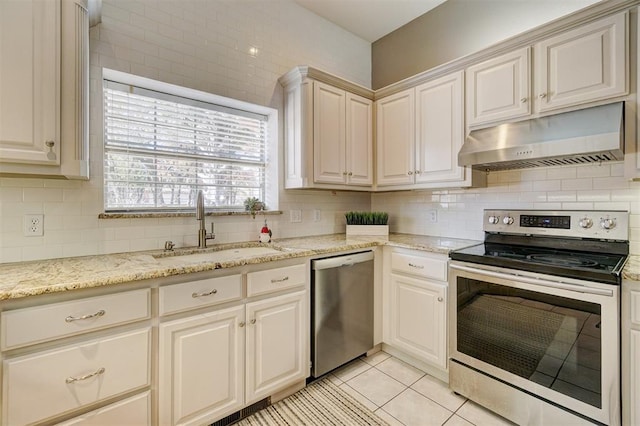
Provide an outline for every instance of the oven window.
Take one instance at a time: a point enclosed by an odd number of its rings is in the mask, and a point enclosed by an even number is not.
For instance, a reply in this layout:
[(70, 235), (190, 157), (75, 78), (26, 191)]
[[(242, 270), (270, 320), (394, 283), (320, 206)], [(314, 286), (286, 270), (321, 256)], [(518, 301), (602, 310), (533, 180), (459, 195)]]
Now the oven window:
[(458, 277), (457, 284), (457, 350), (469, 356), (575, 398), (596, 407), (601, 408), (601, 372), (600, 305), (592, 303), (509, 287), (487, 282)]

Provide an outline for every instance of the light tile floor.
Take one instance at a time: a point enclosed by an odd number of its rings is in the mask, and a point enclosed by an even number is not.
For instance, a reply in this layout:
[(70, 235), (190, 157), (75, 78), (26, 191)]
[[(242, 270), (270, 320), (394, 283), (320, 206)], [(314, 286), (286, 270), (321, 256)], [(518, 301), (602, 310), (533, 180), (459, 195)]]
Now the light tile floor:
[(392, 426), (472, 426), (496, 426), (514, 424), (463, 397), (454, 394), (445, 383), (381, 351), (369, 357), (362, 357), (333, 372), (329, 376), (333, 382), (387, 422)]

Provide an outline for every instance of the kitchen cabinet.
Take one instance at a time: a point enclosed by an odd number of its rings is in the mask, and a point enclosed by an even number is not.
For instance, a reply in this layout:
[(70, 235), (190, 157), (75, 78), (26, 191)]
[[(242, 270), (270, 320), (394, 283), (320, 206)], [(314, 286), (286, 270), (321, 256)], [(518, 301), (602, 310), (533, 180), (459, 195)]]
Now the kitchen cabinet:
[(640, 367), (637, 361), (640, 357), (640, 281), (623, 280), (622, 286), (621, 309), (622, 336), (621, 340), (622, 360), (622, 425), (635, 425), (640, 424)]
[(384, 282), (383, 305), (383, 340), (386, 345), (421, 362), (420, 366), (438, 377), (446, 377), (447, 367), (447, 281), (447, 256), (395, 248), (387, 257)]
[(545, 113), (549, 111), (572, 108), (581, 105), (626, 95), (628, 91), (627, 75), (628, 63), (627, 19), (629, 15), (625, 12), (616, 14), (542, 40), (533, 45), (533, 67), (530, 62), (530, 47), (525, 47), (468, 67), (466, 71), (467, 95), (467, 126), (473, 127)]
[(159, 332), (160, 345), (159, 356), (159, 399), (160, 423), (167, 425), (200, 425), (225, 416), (241, 409), (244, 403), (242, 382), (244, 373), (244, 306), (238, 306), (198, 315), (161, 324)]
[(466, 80), (467, 94), (466, 99), (467, 125), (472, 126), (484, 123), (517, 118), (531, 115), (530, 82), (530, 48), (526, 47), (468, 67), (466, 71)]
[(463, 73), (459, 71), (430, 81), (376, 101), (377, 121), (377, 174), (376, 185), (385, 189), (414, 189), (479, 186), (484, 184), (484, 176), (467, 168), (457, 166), (457, 154), (464, 141), (464, 124)]
[[(169, 319), (178, 313), (182, 317), (161, 323), (159, 329), (159, 369), (158, 402), (160, 423), (170, 425), (198, 425), (216, 421), (308, 377), (309, 339), (307, 268), (305, 263), (247, 272), (245, 281), (242, 274), (202, 279), (160, 287), (160, 312)], [(243, 290), (243, 281), (247, 282), (247, 290)]]
[(78, 178), (88, 178), (88, 17), (86, 0), (49, 0), (0, 1), (0, 40), (5, 40), (0, 45), (0, 149), (0, 173)]
[(415, 159), (415, 89), (411, 88), (376, 101), (376, 140), (377, 148), (376, 181), (377, 186), (405, 185), (414, 183), (413, 175)]
[[(151, 328), (142, 321), (150, 319), (150, 289), (142, 289), (110, 295), (106, 295), (38, 306), (10, 309), (2, 311), (3, 335), (2, 368), (3, 372), (2, 399), (2, 424), (28, 424), (53, 421), (56, 417), (78, 413), (104, 401), (121, 398), (110, 405), (99, 410), (104, 417), (122, 411), (132, 418), (148, 418), (149, 404), (125, 404), (121, 397), (131, 397), (135, 392), (139, 397), (149, 390), (151, 383)], [(24, 338), (11, 337), (23, 334)]]
[(333, 189), (370, 190), (373, 182), (373, 91), (308, 67), (297, 67), (280, 79), (285, 95), (285, 185), (286, 189), (297, 188), (318, 188)]

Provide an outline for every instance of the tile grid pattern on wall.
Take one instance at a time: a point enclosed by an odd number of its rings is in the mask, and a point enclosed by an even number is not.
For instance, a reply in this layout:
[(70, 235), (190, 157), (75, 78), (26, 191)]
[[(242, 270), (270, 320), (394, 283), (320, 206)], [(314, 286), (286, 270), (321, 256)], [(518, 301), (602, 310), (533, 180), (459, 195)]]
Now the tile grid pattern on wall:
[[(630, 212), (630, 253), (640, 254), (640, 182), (631, 182), (623, 176), (623, 162), (614, 162), (591, 165), (539, 168), (489, 173), (487, 188), (433, 191), (418, 191), (395, 193), (377, 193), (372, 195), (372, 210), (386, 210), (390, 216), (390, 228), (391, 232), (411, 233), (483, 240), (482, 209), (537, 209), (560, 210), (621, 210)], [(437, 211), (437, 223), (429, 223), (429, 213), (432, 209)]]

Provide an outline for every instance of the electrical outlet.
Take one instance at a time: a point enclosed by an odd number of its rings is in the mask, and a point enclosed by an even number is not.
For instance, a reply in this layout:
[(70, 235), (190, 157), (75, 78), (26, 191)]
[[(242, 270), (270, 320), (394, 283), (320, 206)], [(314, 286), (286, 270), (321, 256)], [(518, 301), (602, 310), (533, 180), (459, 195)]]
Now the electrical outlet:
[(24, 227), (23, 232), (24, 236), (43, 236), (43, 221), (44, 215), (40, 214), (34, 215), (24, 215)]
[(313, 212), (313, 218), (315, 222), (319, 222), (321, 219), (321, 214), (320, 210), (316, 209)]
[(429, 223), (437, 223), (438, 220), (437, 215), (437, 210), (428, 210), (427, 213), (427, 219)]
[(291, 210), (290, 213), (290, 222), (294, 223), (298, 223), (302, 222), (302, 215), (301, 210)]

